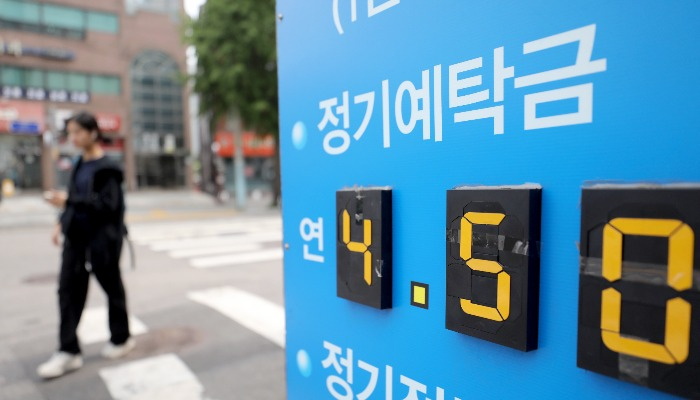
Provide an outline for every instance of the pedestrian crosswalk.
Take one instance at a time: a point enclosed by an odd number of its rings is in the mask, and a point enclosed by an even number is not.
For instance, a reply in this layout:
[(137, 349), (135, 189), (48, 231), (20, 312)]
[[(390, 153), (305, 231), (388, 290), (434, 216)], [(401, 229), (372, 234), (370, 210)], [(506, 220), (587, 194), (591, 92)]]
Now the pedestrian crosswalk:
[[(106, 342), (110, 336), (108, 324), (108, 312), (106, 307), (92, 307), (84, 310), (80, 322), (77, 333), (81, 343), (87, 345), (102, 342)], [(131, 314), (129, 317), (129, 328), (132, 335), (135, 336), (148, 332), (148, 328), (141, 320)]]
[(281, 217), (243, 217), (232, 220), (215, 222), (207, 221), (193, 221), (185, 223), (172, 223), (152, 224), (145, 226), (134, 226), (129, 234), (136, 244), (149, 247), (152, 251), (161, 252), (175, 259), (187, 259), (192, 267), (202, 269), (248, 264), (260, 262), (281, 260), (283, 256), (281, 245), (282, 238)]
[[(265, 276), (274, 276), (274, 284), (281, 286), (281, 262), (284, 255), (281, 217), (277, 216), (242, 216), (235, 219), (144, 223), (130, 225), (129, 237), (135, 245), (137, 257), (154, 260), (153, 273), (173, 270), (170, 264), (189, 265), (194, 269), (181, 268), (176, 272), (175, 287), (151, 297), (137, 290), (130, 291), (129, 326), (137, 347), (127, 356), (118, 360), (101, 360), (93, 353), (110, 339), (107, 307), (101, 306), (84, 309), (77, 333), (86, 353), (85, 364), (78, 372), (65, 378), (90, 387), (87, 398), (110, 398), (116, 400), (221, 400), (229, 398), (252, 398), (238, 395), (262, 387), (251, 391), (266, 393), (261, 398), (284, 398), (284, 384), (268, 384), (259, 369), (276, 382), (284, 382), (285, 311), (283, 306), (260, 295), (270, 293), (272, 299), (280, 299), (279, 292), (257, 284)], [(125, 283), (142, 290), (144, 283), (159, 285), (164, 281), (150, 281), (152, 274), (125, 274)], [(252, 278), (220, 283), (210, 271), (218, 270), (225, 276), (244, 276)], [(49, 393), (56, 388), (42, 382), (39, 390)], [(164, 299), (165, 292), (168, 300), (163, 304), (154, 305), (152, 298)], [(82, 398), (69, 395), (60, 398)], [(275, 268), (257, 268), (261, 265)]]
[(193, 372), (188, 367), (177, 355), (171, 353), (126, 363), (112, 367), (101, 369), (99, 373), (113, 399), (118, 400), (154, 400), (158, 399), (181, 400), (198, 400), (202, 399), (204, 388)]
[(285, 347), (285, 313), (283, 307), (253, 294), (230, 287), (224, 287), (189, 293), (188, 298), (201, 304), (211, 307), (245, 327), (275, 343), (281, 347)]
[[(199, 269), (206, 269), (238, 266), (263, 262), (281, 261), (283, 257), (282, 242), (282, 224), (280, 216), (270, 217), (244, 217), (226, 221), (196, 221), (139, 225), (131, 226), (130, 237), (135, 244), (178, 260), (187, 260), (190, 266)], [(190, 366), (175, 352), (131, 360), (127, 359), (99, 370), (99, 375), (112, 398), (116, 400), (147, 400), (166, 399), (211, 400), (205, 396), (206, 389), (197, 376), (197, 369)], [(189, 292), (185, 294), (190, 303), (213, 310), (253, 333), (281, 348), (285, 347), (285, 312), (283, 307), (259, 296), (231, 286), (223, 286)], [(107, 313), (104, 308), (87, 309), (82, 324), (81, 339), (94, 343), (108, 340)], [(150, 331), (142, 319), (131, 315), (130, 324), (133, 336)]]
[[(116, 400), (157, 400), (161, 399), (184, 400), (211, 400), (205, 396), (205, 389), (194, 371), (176, 353), (169, 353), (133, 360), (126, 360), (99, 370), (99, 374), (111, 397)], [(259, 296), (231, 286), (223, 286), (187, 293), (187, 298), (192, 302), (216, 311), (240, 325), (283, 348), (285, 344), (285, 312), (283, 307)], [(89, 339), (91, 343), (107, 340), (106, 321), (106, 310), (102, 308), (86, 309), (85, 330), (101, 327)], [(148, 332), (148, 327), (138, 318), (131, 316), (133, 334)]]

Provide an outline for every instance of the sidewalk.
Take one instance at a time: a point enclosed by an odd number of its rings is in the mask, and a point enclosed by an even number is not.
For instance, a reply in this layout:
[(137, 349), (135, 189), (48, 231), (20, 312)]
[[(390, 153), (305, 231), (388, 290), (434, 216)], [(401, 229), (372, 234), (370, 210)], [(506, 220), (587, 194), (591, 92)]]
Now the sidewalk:
[[(127, 213), (127, 222), (133, 223), (138, 222), (169, 220), (184, 220), (214, 218), (229, 218), (240, 214), (251, 215), (279, 214), (279, 208), (270, 207), (271, 200), (268, 195), (257, 199), (249, 199), (246, 209), (242, 211), (236, 209), (233, 201), (218, 205), (210, 195), (200, 192), (186, 189), (182, 190), (149, 190), (126, 193)], [(44, 201), (40, 191), (32, 191), (8, 198), (4, 198), (0, 204), (0, 229), (19, 227), (38, 227), (51, 225), (57, 221), (59, 212)]]

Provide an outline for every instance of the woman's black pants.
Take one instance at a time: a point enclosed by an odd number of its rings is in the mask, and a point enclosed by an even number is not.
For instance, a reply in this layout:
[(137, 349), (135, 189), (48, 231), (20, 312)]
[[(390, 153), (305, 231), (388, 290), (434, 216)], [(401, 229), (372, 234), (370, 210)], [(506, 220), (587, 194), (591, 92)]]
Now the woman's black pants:
[(93, 273), (107, 295), (108, 301), (109, 326), (111, 333), (111, 342), (118, 345), (123, 343), (130, 337), (128, 322), (125, 291), (121, 277), (119, 262), (121, 252), (122, 240), (109, 239), (103, 234), (96, 234), (89, 239), (77, 237), (66, 238), (64, 243), (58, 293), (60, 313), (60, 332), (59, 336), (60, 346), (60, 351), (76, 354), (81, 352), (77, 335), (77, 329), (87, 296), (90, 272)]

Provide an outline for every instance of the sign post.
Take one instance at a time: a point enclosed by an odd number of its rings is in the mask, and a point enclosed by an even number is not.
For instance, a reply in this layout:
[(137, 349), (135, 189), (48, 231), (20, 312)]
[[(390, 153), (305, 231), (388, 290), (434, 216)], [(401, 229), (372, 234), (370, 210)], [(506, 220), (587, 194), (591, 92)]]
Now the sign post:
[(336, 0), (303, 6), (289, 0), (277, 2), (283, 210), (284, 214), (287, 378), (289, 399), (358, 399), (589, 398), (665, 398), (670, 395), (700, 397), (700, 231), (699, 99), (700, 77), (698, 3), (689, 0), (672, 3), (646, 0), (630, 5), (599, 1), (452, 1), (436, 3), (401, 0)]

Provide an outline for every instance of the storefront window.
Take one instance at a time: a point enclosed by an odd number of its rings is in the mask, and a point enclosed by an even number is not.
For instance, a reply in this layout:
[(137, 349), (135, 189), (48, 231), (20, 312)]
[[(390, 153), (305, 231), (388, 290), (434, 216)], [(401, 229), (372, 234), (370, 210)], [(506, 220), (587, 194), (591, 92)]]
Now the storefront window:
[(128, 13), (132, 14), (140, 10), (146, 10), (146, 11), (162, 13), (171, 15), (173, 18), (177, 18), (179, 14), (181, 5), (180, 0), (125, 0), (126, 8)]
[(22, 86), (23, 82), (22, 69), (13, 67), (3, 66), (0, 70), (0, 81), (3, 85), (14, 86)]
[(43, 71), (34, 69), (28, 69), (24, 71), (24, 87), (43, 88), (44, 86), (44, 80)]
[(82, 92), (88, 92), (105, 95), (119, 95), (121, 92), (121, 78), (113, 76), (92, 75), (81, 73), (70, 73), (59, 71), (47, 71), (36, 69), (28, 69), (19, 67), (3, 66), (0, 65), (0, 85), (11, 86), (16, 86), (28, 88), (38, 88), (52, 90), (66, 90)]
[(119, 26), (118, 19), (116, 15), (107, 13), (90, 11), (87, 15), (87, 28), (92, 31), (100, 31), (110, 33), (117, 33), (119, 30)]
[(137, 174), (139, 186), (144, 187), (154, 186), (169, 187), (184, 185), (185, 158), (184, 143), (184, 127), (182, 113), (182, 87), (179, 78), (179, 66), (168, 54), (156, 51), (146, 51), (137, 57), (132, 64), (131, 74), (132, 96), (132, 130), (135, 136), (137, 156)]
[(43, 23), (47, 25), (78, 30), (85, 30), (85, 15), (83, 11), (79, 9), (54, 5), (44, 4), (42, 9)]
[(52, 71), (46, 72), (46, 80), (48, 89), (59, 90), (67, 89), (66, 78), (67, 73)]
[(0, 0), (0, 23), (0, 28), (16, 29), (74, 38), (81, 39), (85, 38), (85, 30), (112, 33), (117, 33), (119, 29), (119, 19), (117, 14), (105, 12), (87, 10), (79, 8), (42, 3), (33, 1), (13, 0)]
[(24, 23), (33, 23), (38, 24), (40, 21), (40, 11), (39, 4), (27, 2), (19, 0), (0, 0), (0, 18), (12, 21)]
[(88, 82), (87, 75), (78, 73), (69, 73), (68, 76), (68, 82), (67, 86), (68, 90), (81, 91), (88, 91)]
[(90, 80), (90, 84), (91, 92), (97, 94), (108, 94), (117, 95), (121, 93), (121, 81), (118, 77), (99, 76), (91, 76)]

